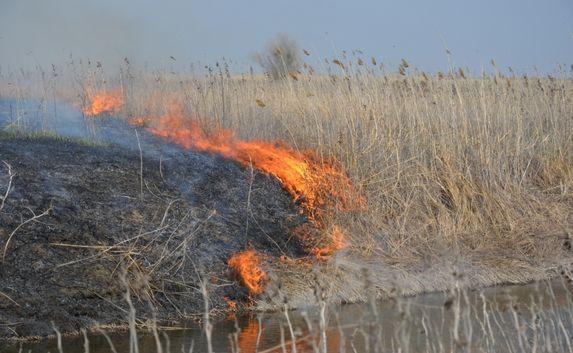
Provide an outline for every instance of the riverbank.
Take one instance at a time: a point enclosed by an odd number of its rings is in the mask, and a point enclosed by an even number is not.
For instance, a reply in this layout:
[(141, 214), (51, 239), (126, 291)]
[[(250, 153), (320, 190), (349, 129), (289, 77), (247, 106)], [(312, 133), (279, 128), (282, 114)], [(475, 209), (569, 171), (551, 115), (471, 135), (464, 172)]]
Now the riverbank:
[[(401, 266), (379, 255), (368, 257), (356, 252), (350, 247), (321, 260), (313, 259), (292, 237), (292, 230), (307, 222), (278, 182), (267, 175), (257, 174), (248, 179), (250, 171), (220, 157), (198, 154), (167, 145), (142, 157), (138, 150), (51, 136), (2, 133), (0, 137), (0, 148), (5, 166), (0, 179), (10, 189), (0, 216), (4, 255), (0, 278), (2, 338), (21, 338), (53, 335), (55, 326), (62, 333), (76, 333), (96, 325), (123, 325), (129, 320), (130, 305), (136, 311), (135, 321), (144, 328), (154, 318), (164, 323), (201, 319), (204, 312), (203, 283), (208, 289), (209, 306), (215, 316), (235, 311), (253, 310), (276, 310), (285, 306), (300, 308), (325, 302), (349, 302), (364, 301), (372, 297), (392, 297), (463, 288), (473, 288), (551, 278), (570, 268), (573, 259), (565, 247), (557, 257), (542, 259), (508, 257), (501, 248), (498, 253), (482, 254), (474, 258), (451, 253), (424, 263)], [(263, 294), (253, 296), (229, 268), (228, 258), (244, 249), (255, 249), (265, 257), (264, 268), (269, 275)], [(247, 193), (251, 189), (249, 208), (256, 211), (245, 218)], [(155, 140), (142, 134), (143, 147)], [(257, 227), (248, 231), (247, 220), (255, 223)]]
[[(302, 74), (278, 82), (257, 76), (206, 75), (174, 76), (166, 72), (153, 75), (132, 69), (129, 78), (107, 77), (98, 69), (81, 86), (52, 76), (57, 85), (29, 84), (31, 92), (7, 83), (1, 86), (0, 117), (10, 130), (35, 131), (33, 136), (2, 135), (1, 164), (0, 195), (10, 186), (10, 168), (14, 171), (13, 185), (0, 216), (4, 261), (0, 300), (3, 336), (18, 337), (52, 334), (51, 316), (69, 333), (94, 324), (126, 322), (130, 313), (125, 294), (129, 292), (140, 324), (156, 315), (158, 320), (200, 319), (204, 312), (204, 287), (214, 315), (237, 310), (271, 310), (312, 305), (323, 301), (346, 302), (448, 290), (462, 285), (472, 288), (550, 278), (571, 268), (573, 212), (573, 86), (569, 78), (531, 77), (436, 75), (383, 75), (372, 70), (326, 75)], [(116, 106), (108, 105), (104, 113), (87, 106), (95, 99), (111, 95)], [(29, 97), (55, 97), (37, 101)], [(41, 87), (55, 92), (36, 92)]]
[[(399, 348), (413, 352), (448, 352), (457, 347), (467, 347), (482, 352), (540, 351), (545, 352), (566, 351), (572, 339), (566, 334), (572, 326), (573, 306), (570, 283), (564, 277), (550, 282), (543, 281), (527, 285), (494, 287), (475, 291), (458, 290), (446, 293), (437, 293), (346, 305), (328, 305), (325, 311), (325, 329), (320, 328), (321, 317), (319, 308), (292, 311), (288, 313), (290, 322), (296, 333), (295, 339), (297, 352), (310, 353), (317, 347), (326, 347), (328, 352), (348, 351), (354, 349), (359, 352), (378, 349), (391, 350)], [(232, 352), (238, 347), (243, 352), (272, 352), (291, 349), (293, 340), (284, 329), (287, 320), (283, 311), (253, 315), (241, 315), (214, 323), (212, 340), (214, 352)], [(137, 339), (139, 352), (144, 353), (172, 352), (204, 350), (208, 345), (202, 325), (191, 322), (176, 327), (160, 328), (159, 343), (152, 332), (139, 332)], [(107, 337), (100, 332), (90, 332), (85, 336), (62, 336), (62, 351), (69, 353), (83, 353), (86, 343), (92, 353), (109, 353), (112, 347), (119, 352), (129, 352), (131, 339), (126, 331), (117, 332), (102, 328)], [(14, 353), (28, 350), (32, 353), (58, 352), (58, 339), (54, 337), (34, 342), (12, 342), (0, 349), (0, 353)]]

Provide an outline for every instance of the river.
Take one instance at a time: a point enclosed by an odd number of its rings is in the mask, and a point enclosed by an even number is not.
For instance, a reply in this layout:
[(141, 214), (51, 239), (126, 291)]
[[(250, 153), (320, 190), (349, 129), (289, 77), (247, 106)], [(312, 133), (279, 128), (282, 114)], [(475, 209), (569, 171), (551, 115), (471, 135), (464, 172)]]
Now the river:
[[(474, 291), (459, 290), (448, 293), (436, 293), (403, 298), (373, 301), (369, 303), (338, 305), (325, 305), (322, 316), (320, 308), (232, 317), (215, 323), (212, 332), (212, 347), (214, 352), (323, 352), (470, 352), (570, 352), (573, 333), (573, 287), (567, 280), (558, 279), (550, 282), (495, 287)], [(156, 333), (162, 347), (158, 349), (156, 336), (150, 332), (138, 332), (138, 349), (139, 353), (164, 352), (208, 352), (207, 341), (202, 327), (194, 322), (182, 326), (161, 329)], [(88, 334), (89, 353), (113, 352), (112, 345), (117, 352), (130, 352), (130, 335), (124, 333)], [(32, 352), (58, 352), (57, 338), (15, 344), (0, 349), (1, 353)], [(62, 350), (67, 353), (85, 352), (84, 336), (62, 338)], [(293, 334), (296, 342), (295, 349), (291, 345)]]

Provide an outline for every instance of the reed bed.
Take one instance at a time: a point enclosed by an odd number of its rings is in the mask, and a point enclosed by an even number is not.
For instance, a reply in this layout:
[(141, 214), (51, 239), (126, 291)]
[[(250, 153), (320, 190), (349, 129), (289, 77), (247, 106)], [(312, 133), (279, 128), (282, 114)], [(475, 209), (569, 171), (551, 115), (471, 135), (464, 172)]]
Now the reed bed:
[[(74, 63), (42, 73), (3, 73), (0, 79), (0, 96), (21, 99), (32, 96), (42, 98), (39, 116), (48, 128), (57, 118), (57, 101), (65, 100), (81, 107), (92, 93), (102, 89), (120, 89), (126, 100), (120, 115), (128, 119), (167, 112), (173, 105), (182, 105), (208, 133), (227, 128), (240, 138), (282, 142), (300, 151), (311, 150), (325, 160), (336, 159), (367, 202), (363, 209), (333, 214), (333, 223), (342, 224), (351, 246), (347, 251), (395, 268), (418, 269), (447, 257), (461, 259), (475, 266), (512, 272), (519, 281), (527, 280), (520, 272), (540, 266), (559, 268), (570, 260), (573, 229), (573, 82), (566, 72), (557, 77), (504, 74), (493, 64), (490, 74), (472, 75), (458, 68), (432, 75), (412, 69), (404, 60), (397, 73), (389, 73), (373, 59), (348, 56), (334, 60), (327, 60), (318, 71), (307, 65), (302, 72), (292, 72), (286, 79), (275, 80), (256, 73), (232, 74), (225, 62), (186, 74), (138, 69), (126, 61), (118, 73), (110, 74), (94, 63)], [(445, 345), (428, 337), (425, 352), (464, 351), (500, 352), (498, 343), (503, 342), (508, 352), (571, 350), (569, 314), (538, 314), (535, 304), (522, 316), (512, 307), (507, 308), (515, 324), (515, 333), (498, 339), (485, 307), (462, 306), (466, 292), (459, 288), (448, 306), (454, 309), (454, 328)], [(392, 351), (409, 351), (407, 333), (419, 317), (409, 317), (406, 308), (404, 319), (409, 320), (390, 342)], [(356, 332), (374, 332), (374, 342), (364, 351), (379, 351), (378, 331), (368, 325)], [(485, 336), (483, 345), (472, 349), (471, 340), (481, 330)], [(468, 323), (480, 314), (484, 315), (478, 326)], [(14, 122), (24, 124), (27, 117), (19, 118), (16, 106)], [(543, 327), (537, 325), (542, 315), (558, 315), (545, 318)], [(472, 280), (473, 286), (488, 283), (478, 278)], [(442, 338), (446, 333), (441, 331), (433, 333)], [(292, 331), (285, 328), (285, 340)]]
[(52, 83), (59, 95), (77, 102), (93, 91), (106, 87), (120, 87), (126, 99), (123, 115), (130, 118), (165, 112), (175, 104), (183, 105), (206, 130), (229, 129), (241, 138), (283, 142), (299, 150), (312, 150), (325, 159), (333, 158), (339, 161), (368, 203), (360, 212), (341, 213), (337, 222), (343, 223), (357, 252), (383, 257), (394, 263), (417, 263), (449, 253), (482, 260), (490, 266), (524, 263), (531, 265), (569, 252), (573, 221), (573, 83), (566, 72), (557, 77), (533, 77), (502, 74), (493, 63), (492, 74), (470, 76), (462, 69), (451, 69), (449, 73), (432, 75), (411, 69), (404, 59), (396, 74), (389, 74), (374, 59), (368, 60), (355, 53), (323, 64), (319, 73), (308, 65), (303, 72), (293, 72), (284, 80), (275, 80), (252, 73), (239, 75), (231, 74), (226, 62), (185, 75), (166, 72), (137, 71), (128, 62), (114, 78), (106, 78), (102, 68), (88, 67), (72, 70), (81, 87)]
[(226, 62), (184, 74), (165, 71), (138, 70), (126, 60), (120, 69), (110, 76), (98, 63), (78, 62), (48, 71), (5, 73), (0, 77), (0, 95), (7, 97), (39, 97), (45, 106), (39, 114), (47, 127), (57, 114), (56, 102), (63, 99), (81, 107), (94, 91), (120, 88), (126, 100), (121, 114), (129, 119), (167, 112), (174, 104), (181, 105), (207, 130), (229, 129), (241, 138), (283, 142), (299, 150), (312, 150), (322, 157), (338, 160), (368, 203), (360, 212), (340, 213), (336, 222), (344, 224), (357, 252), (382, 258), (395, 264), (415, 264), (449, 254), (483, 262), (488, 266), (530, 266), (569, 253), (573, 223), (573, 83), (566, 71), (557, 77), (519, 76), (511, 69), (506, 76), (492, 63), (491, 74), (470, 75), (462, 69), (431, 75), (412, 69), (404, 59), (396, 73), (389, 73), (373, 58), (368, 60), (356, 52), (338, 59), (321, 61), (319, 71), (306, 64), (303, 72), (292, 72), (286, 79), (275, 80), (256, 73), (232, 74)]

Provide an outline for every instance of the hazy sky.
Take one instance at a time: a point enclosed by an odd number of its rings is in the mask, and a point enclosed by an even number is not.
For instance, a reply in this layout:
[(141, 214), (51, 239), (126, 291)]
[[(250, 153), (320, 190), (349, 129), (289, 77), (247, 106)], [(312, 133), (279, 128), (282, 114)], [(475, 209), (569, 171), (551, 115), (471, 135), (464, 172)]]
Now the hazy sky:
[[(500, 67), (511, 66), (520, 71), (530, 71), (535, 67), (545, 73), (552, 72), (558, 64), (573, 65), (573, 0), (397, 0), (393, 1), (377, 0), (348, 1), (332, 0), (246, 0), (242, 1), (152, 0), (0, 0), (0, 65), (11, 68), (39, 64), (46, 66), (52, 63), (60, 63), (70, 56), (104, 61), (105, 65), (114, 66), (126, 55), (137, 64), (148, 63), (155, 67), (186, 68), (190, 62), (212, 63), (224, 57), (232, 60), (239, 69), (249, 68), (251, 52), (262, 48), (267, 40), (280, 32), (287, 33), (316, 57), (331, 57), (342, 50), (360, 49), (368, 56), (374, 56), (391, 66), (405, 58), (418, 68), (433, 71), (448, 68), (445, 45), (451, 50), (455, 64), (479, 72), (494, 57)], [(178, 60), (174, 63), (168, 56), (173, 56)]]

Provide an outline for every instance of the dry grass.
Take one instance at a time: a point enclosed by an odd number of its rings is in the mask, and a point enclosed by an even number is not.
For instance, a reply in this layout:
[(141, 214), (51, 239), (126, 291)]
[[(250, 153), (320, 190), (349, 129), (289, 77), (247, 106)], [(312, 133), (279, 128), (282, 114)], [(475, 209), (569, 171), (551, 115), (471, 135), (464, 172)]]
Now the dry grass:
[[(165, 72), (139, 72), (126, 63), (119, 76), (105, 78), (103, 69), (85, 64), (74, 64), (70, 70), (73, 80), (62, 74), (45, 75), (42, 95), (48, 103), (52, 96), (78, 103), (88, 94), (102, 87), (121, 87), (126, 98), (125, 117), (136, 117), (164, 111), (176, 101), (185, 105), (207, 129), (230, 128), (243, 138), (284, 141), (298, 149), (314, 149), (320, 156), (337, 158), (367, 200), (367, 210), (341, 215), (336, 222), (345, 224), (356, 251), (381, 257), (395, 264), (411, 264), (453, 253), (494, 266), (506, 266), (509, 257), (532, 264), (556, 256), (569, 246), (573, 225), (573, 83), (570, 78), (504, 76), (500, 74), (471, 77), (460, 69), (451, 74), (430, 75), (412, 70), (405, 61), (400, 67), (401, 74), (387, 75), (373, 60), (346, 58), (332, 61), (318, 74), (309, 66), (281, 81), (274, 81), (254, 74), (230, 75), (226, 62), (207, 69), (205, 73), (184, 75)], [(30, 90), (22, 90), (28, 80), (15, 75), (3, 77), (2, 95), (27, 95)], [(6, 86), (10, 80), (18, 84)]]
[(572, 235), (573, 185), (573, 84), (569, 78), (505, 77), (500, 74), (470, 78), (462, 71), (449, 75), (429, 76), (423, 73), (383, 76), (377, 68), (338, 61), (329, 70), (331, 75), (297, 73), (282, 81), (272, 81), (254, 75), (232, 76), (220, 65), (205, 75), (183, 76), (166, 73), (124, 75), (119, 82), (127, 98), (125, 114), (129, 116), (148, 115), (150, 110), (161, 111), (176, 101), (181, 103), (209, 128), (230, 128), (243, 138), (283, 141), (299, 149), (313, 149), (321, 155), (339, 160), (367, 200), (367, 210), (353, 215), (343, 214), (340, 221), (350, 225), (356, 246), (361, 252), (381, 254), (398, 262), (408, 262), (437, 256), (451, 250), (470, 256), (509, 255), (523, 259), (541, 259), (555, 255), (557, 248)]

